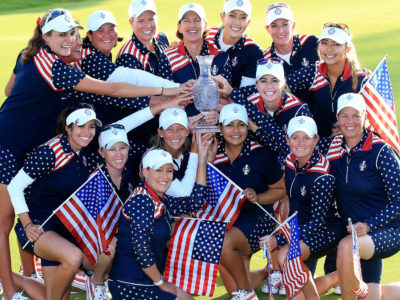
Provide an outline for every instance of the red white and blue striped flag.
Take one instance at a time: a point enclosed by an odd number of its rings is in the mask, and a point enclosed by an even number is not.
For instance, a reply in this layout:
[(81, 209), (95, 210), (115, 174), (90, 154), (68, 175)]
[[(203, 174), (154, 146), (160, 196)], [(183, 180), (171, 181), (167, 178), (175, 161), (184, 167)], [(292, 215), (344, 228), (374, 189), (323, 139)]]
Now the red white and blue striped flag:
[(377, 67), (373, 74), (361, 90), (360, 93), (365, 99), (367, 106), (367, 114), (371, 125), (370, 129), (375, 132), (398, 152), (400, 151), (400, 145), (397, 124), (393, 94), (388, 70), (387, 66), (386, 57), (384, 58)]
[(99, 253), (103, 252), (107, 253), (109, 244), (114, 236), (118, 227), (118, 221), (122, 205), (122, 203), (105, 176), (101, 170), (96, 170), (84, 184), (68, 199), (61, 205), (55, 213), (74, 237), (89, 260), (93, 264), (97, 261), (97, 257)]
[(300, 242), (298, 223), (297, 219), (297, 215), (295, 215), (282, 227), (282, 231), (289, 245), (288, 252), (284, 267), (283, 272), (282, 280), (286, 290), (288, 299), (298, 293), (307, 281), (309, 277), (309, 273), (305, 269), (303, 264), (299, 242)]
[(193, 294), (207, 296), (212, 296), (215, 288), (220, 258), (226, 227), (226, 223), (216, 222), (190, 218), (184, 218), (179, 220), (176, 224), (169, 249), (164, 276), (167, 281), (171, 282), (187, 292)]
[(194, 214), (196, 218), (220, 222), (228, 222), (228, 230), (231, 228), (239, 215), (241, 207), (246, 198), (244, 196), (241, 189), (228, 178), (213, 165), (209, 163), (207, 165), (207, 180), (206, 203), (201, 210), (198, 211)]

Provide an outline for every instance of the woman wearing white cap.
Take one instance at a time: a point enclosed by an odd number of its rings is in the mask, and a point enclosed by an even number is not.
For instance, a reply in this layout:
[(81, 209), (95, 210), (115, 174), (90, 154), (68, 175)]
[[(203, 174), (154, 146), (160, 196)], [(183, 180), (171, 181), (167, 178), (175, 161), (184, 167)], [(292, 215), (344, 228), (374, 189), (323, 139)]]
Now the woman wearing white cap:
[(114, 300), (127, 299), (194, 299), (174, 285), (164, 280), (162, 275), (165, 264), (165, 244), (170, 239), (171, 229), (171, 220), (170, 215), (178, 215), (192, 212), (202, 207), (204, 202), (206, 179), (206, 167), (207, 153), (211, 140), (202, 140), (201, 135), (197, 133), (196, 138), (199, 149), (199, 158), (196, 182), (190, 197), (172, 197), (165, 194), (173, 179), (174, 164), (172, 156), (166, 151), (159, 149), (151, 150), (144, 155), (142, 162), (142, 169), (143, 181), (135, 190), (124, 205), (119, 222), (118, 242), (116, 254), (110, 274), (109, 286)]
[(251, 85), (255, 83), (256, 65), (257, 60), (263, 57), (261, 49), (258, 44), (249, 37), (244, 34), (249, 23), (251, 16), (252, 6), (249, 0), (229, 0), (225, 1), (223, 10), (220, 15), (223, 24), (220, 28), (216, 27), (212, 27), (207, 35), (206, 40), (213, 44), (219, 49), (227, 53), (229, 57), (232, 68), (232, 86), (236, 88), (238, 87)]
[(225, 237), (221, 258), (221, 264), (232, 277), (234, 284), (227, 289), (234, 295), (234, 299), (257, 299), (248, 276), (250, 256), (259, 250), (259, 237), (272, 232), (275, 224), (255, 203), (259, 203), (273, 215), (272, 205), (286, 194), (281, 170), (275, 153), (252, 141), (248, 137), (248, 119), (246, 110), (243, 106), (236, 104), (228, 104), (223, 107), (220, 113), (220, 121), (223, 140), (218, 149), (214, 164), (234, 182), (242, 188), (247, 199), (242, 205), (240, 214)]
[[(198, 79), (200, 75), (200, 67), (196, 56), (214, 55), (211, 70), (212, 75), (216, 75), (220, 74), (230, 81), (231, 75), (231, 68), (228, 55), (216, 47), (215, 44), (205, 40), (207, 27), (206, 16), (204, 9), (201, 5), (194, 3), (184, 4), (179, 10), (178, 19), (178, 27), (176, 35), (180, 41), (175, 45), (166, 50), (161, 57), (161, 76), (179, 83), (184, 83), (191, 79)], [(192, 116), (199, 113), (192, 104), (185, 108), (189, 116)]]
[[(96, 126), (101, 126), (101, 122), (96, 117), (94, 110), (90, 105), (83, 103), (82, 104), (66, 109), (60, 117), (59, 121), (65, 124), (63, 133), (55, 137), (37, 148), (29, 154), (23, 166), (7, 187), (15, 212), (19, 217), (27, 237), (33, 244), (32, 249), (36, 255), (42, 258), (42, 268), (45, 282), (46, 298), (53, 299), (61, 299), (66, 294), (75, 275), (83, 262), (87, 269), (93, 269), (85, 259), (82, 251), (71, 234), (57, 217), (50, 218), (44, 227), (39, 227), (65, 199), (71, 195), (88, 178), (89, 170), (87, 166), (85, 149), (94, 138)], [(30, 185), (29, 202), (25, 201), (24, 190)]]
[[(339, 274), (342, 295), (342, 299), (355, 299), (357, 295), (364, 295), (368, 289), (368, 299), (380, 299), (380, 283), (382, 271), (382, 259), (393, 255), (400, 250), (400, 190), (398, 182), (392, 178), (399, 178), (400, 172), (400, 164), (398, 156), (394, 149), (372, 132), (365, 129), (366, 115), (366, 103), (360, 94), (348, 93), (340, 96), (338, 100), (337, 117), (339, 128), (343, 134), (335, 137), (321, 139), (318, 144), (319, 151), (330, 161), (331, 167), (330, 173), (335, 176), (336, 184), (335, 197), (339, 213), (342, 219), (343, 230), (351, 233), (350, 228), (346, 226), (351, 218), (358, 236), (360, 247), (360, 252), (363, 282), (355, 278), (352, 260), (352, 242), (351, 235), (347, 235), (339, 244), (338, 249), (337, 267)], [(285, 133), (267, 116), (262, 116), (255, 121), (261, 128), (257, 130), (256, 134), (265, 141), (272, 141), (276, 145), (284, 145), (284, 139)]]

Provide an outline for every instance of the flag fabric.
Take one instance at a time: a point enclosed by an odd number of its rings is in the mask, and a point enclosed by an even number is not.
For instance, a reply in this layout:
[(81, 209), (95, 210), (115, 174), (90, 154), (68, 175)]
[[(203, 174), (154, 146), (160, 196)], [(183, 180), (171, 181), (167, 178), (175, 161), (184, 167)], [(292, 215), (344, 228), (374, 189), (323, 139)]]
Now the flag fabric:
[(84, 184), (68, 199), (61, 205), (55, 213), (74, 237), (80, 246), (82, 250), (92, 264), (96, 262), (98, 254), (102, 252), (107, 252), (108, 246), (115, 234), (118, 227), (118, 221), (122, 203), (105, 176), (101, 170), (96, 170)]
[[(297, 215), (295, 215), (283, 226), (284, 230), (282, 230), (289, 244), (288, 254), (284, 266), (282, 280), (286, 290), (288, 299), (298, 293), (307, 281), (309, 277), (309, 273), (305, 270), (302, 259), (301, 255), (299, 230), (298, 226)], [(288, 231), (291, 234), (287, 235)]]
[(369, 121), (371, 125), (370, 129), (375, 132), (398, 152), (400, 151), (399, 135), (398, 132), (394, 101), (393, 94), (386, 60), (386, 56), (381, 62), (371, 77), (361, 90), (360, 93), (365, 99), (367, 106), (367, 113)]
[(246, 198), (244, 196), (241, 189), (229, 179), (214, 166), (208, 162), (207, 167), (207, 180), (206, 203), (201, 210), (198, 211), (194, 214), (196, 218), (204, 219), (212, 221), (224, 222), (228, 222), (227, 229), (229, 230), (233, 225), (240, 213), (241, 207)]
[(212, 296), (215, 288), (220, 257), (226, 229), (226, 223), (189, 218), (182, 218), (176, 224), (170, 245), (164, 275), (167, 281), (171, 282), (187, 292), (193, 294), (207, 296)]

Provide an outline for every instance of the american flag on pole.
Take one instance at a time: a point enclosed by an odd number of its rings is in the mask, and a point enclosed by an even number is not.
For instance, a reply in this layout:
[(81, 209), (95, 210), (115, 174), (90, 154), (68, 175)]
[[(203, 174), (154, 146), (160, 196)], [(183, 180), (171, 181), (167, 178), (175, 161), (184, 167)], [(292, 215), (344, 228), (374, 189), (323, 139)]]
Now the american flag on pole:
[[(305, 270), (302, 259), (301, 255), (299, 230), (298, 226), (297, 215), (295, 215), (283, 226), (284, 228), (282, 231), (285, 237), (289, 244), (288, 254), (284, 266), (282, 280), (286, 290), (288, 298), (289, 298), (297, 294), (307, 281), (309, 277), (309, 273)], [(288, 236), (288, 232), (290, 233)]]
[(365, 99), (367, 106), (368, 119), (369, 119), (371, 125), (370, 129), (374, 131), (398, 152), (400, 151), (400, 147), (394, 101), (392, 89), (388, 70), (387, 66), (386, 57), (379, 64), (371, 77), (361, 90), (360, 93)]
[(207, 167), (207, 180), (206, 203), (203, 208), (195, 213), (195, 217), (208, 220), (222, 222), (228, 222), (228, 231), (239, 215), (241, 207), (246, 198), (244, 196), (241, 189), (222, 173), (214, 166), (208, 162)]
[(184, 218), (179, 220), (176, 224), (169, 249), (164, 276), (166, 280), (173, 283), (189, 293), (206, 296), (212, 296), (215, 288), (219, 263), (226, 227), (226, 223), (189, 218)]
[(105, 176), (101, 170), (96, 170), (86, 182), (68, 199), (61, 205), (55, 213), (74, 237), (80, 246), (82, 250), (92, 264), (96, 262), (98, 253), (107, 252), (108, 246), (114, 236), (118, 226), (118, 221), (122, 203)]

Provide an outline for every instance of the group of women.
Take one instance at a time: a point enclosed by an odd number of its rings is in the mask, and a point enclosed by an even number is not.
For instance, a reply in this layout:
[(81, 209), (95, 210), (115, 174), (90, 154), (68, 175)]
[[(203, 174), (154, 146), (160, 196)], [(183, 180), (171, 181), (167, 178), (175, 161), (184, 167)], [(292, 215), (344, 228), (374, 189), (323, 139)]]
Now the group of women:
[[(68, 299), (72, 280), (79, 268), (88, 272), (87, 299), (107, 299), (105, 277), (113, 299), (192, 299), (191, 295), (163, 278), (167, 247), (173, 227), (172, 216), (191, 214), (204, 205), (206, 192), (206, 162), (211, 162), (241, 188), (246, 198), (232, 227), (226, 232), (220, 262), (220, 271), (227, 290), (234, 299), (258, 299), (255, 290), (268, 275), (266, 269), (249, 271), (251, 256), (265, 245), (273, 255), (275, 272), (270, 275), (273, 293), (281, 287), (281, 274), (288, 250), (287, 242), (281, 234), (269, 236), (277, 224), (255, 204), (274, 214), (273, 205), (280, 203), (282, 217), (298, 212), (301, 254), (307, 271), (313, 271), (317, 259), (337, 249), (337, 271), (314, 281), (312, 275), (295, 299), (319, 299), (320, 294), (340, 282), (343, 300), (367, 295), (365, 299), (398, 299), (398, 287), (381, 288), (382, 260), (400, 251), (400, 161), (397, 153), (377, 135), (366, 128), (366, 105), (358, 93), (371, 72), (360, 67), (348, 26), (341, 23), (325, 23), (320, 37), (294, 34), (295, 20), (290, 7), (284, 3), (272, 3), (266, 10), (266, 28), (274, 42), (265, 52), (245, 32), (253, 10), (249, 0), (226, 0), (221, 15), (222, 27), (207, 27), (205, 9), (197, 3), (189, 3), (179, 8), (176, 35), (179, 41), (170, 44), (166, 36), (157, 30), (157, 8), (152, 0), (132, 0), (128, 9), (132, 35), (119, 51), (114, 63), (111, 51), (123, 39), (118, 36), (116, 20), (110, 11), (102, 10), (94, 12), (88, 17), (86, 37), (82, 41), (78, 31), (82, 28), (66, 9), (53, 9), (37, 20), (33, 36), (19, 55), (5, 92), (7, 97), (0, 110), (0, 274), (4, 300), (27, 299), (18, 289), (23, 289), (33, 299)], [(90, 263), (67, 228), (55, 216), (41, 226), (57, 207), (80, 186), (97, 167), (102, 170), (123, 202), (118, 231), (106, 254), (102, 252), (94, 265)], [(192, 134), (192, 128), (203, 118), (192, 104), (192, 84), (201, 74), (197, 56), (214, 55), (211, 71), (220, 87), (219, 121), (221, 134), (202, 133)], [(12, 273), (8, 238), (16, 215), (20, 218), (15, 229), (21, 246), (28, 241), (29, 246), (20, 252), (27, 276), (32, 272), (33, 253), (42, 259), (44, 285), (32, 279)], [(352, 264), (352, 241), (347, 219), (352, 219), (360, 244), (362, 279), (355, 276)]]

